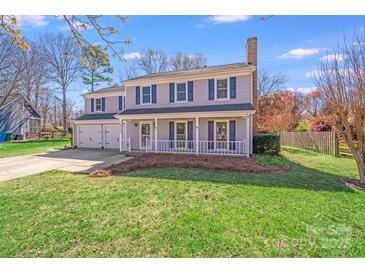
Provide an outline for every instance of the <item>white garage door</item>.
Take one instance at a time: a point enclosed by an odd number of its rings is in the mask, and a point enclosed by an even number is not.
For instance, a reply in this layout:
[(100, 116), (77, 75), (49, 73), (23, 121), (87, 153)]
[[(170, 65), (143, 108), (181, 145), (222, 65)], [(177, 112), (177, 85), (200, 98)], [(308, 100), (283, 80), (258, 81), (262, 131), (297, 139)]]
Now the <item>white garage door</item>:
[(78, 125), (79, 129), (78, 133), (79, 139), (78, 146), (82, 148), (101, 148), (102, 146), (102, 138), (101, 125)]
[(119, 144), (120, 130), (120, 126), (118, 125), (104, 125), (105, 147), (105, 148), (118, 149), (119, 149)]

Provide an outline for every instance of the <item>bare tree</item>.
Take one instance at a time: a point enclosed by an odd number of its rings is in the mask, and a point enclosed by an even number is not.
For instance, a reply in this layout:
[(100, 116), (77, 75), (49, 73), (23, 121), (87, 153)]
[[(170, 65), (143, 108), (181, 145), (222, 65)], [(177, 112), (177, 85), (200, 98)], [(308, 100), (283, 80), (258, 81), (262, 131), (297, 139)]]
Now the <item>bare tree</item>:
[(25, 65), (21, 72), (20, 77), (21, 87), (27, 99), (33, 102), (35, 108), (38, 108), (39, 98), (40, 89), (47, 83), (47, 79), (46, 75), (47, 73), (46, 68), (46, 64), (44, 56), (41, 51), (39, 46), (34, 42), (30, 42), (31, 47), (29, 51), (22, 51), (19, 57), (21, 63), (22, 61)]
[(289, 78), (285, 75), (281, 73), (273, 74), (272, 74), (264, 70), (263, 70), (259, 73), (258, 78), (258, 92), (260, 96), (265, 96), (274, 92), (281, 91), (279, 90), (283, 90), (286, 88), (285, 85), (288, 82)]
[(42, 116), (42, 127), (44, 128), (47, 122), (50, 122), (51, 113), (53, 108), (53, 105), (55, 100), (54, 95), (50, 90), (49, 88), (43, 88), (40, 90), (39, 97), (39, 106), (38, 108)]
[(169, 63), (167, 55), (163, 51), (158, 49), (149, 48), (139, 53), (141, 54), (139, 54), (135, 59), (138, 69), (147, 74), (165, 72), (168, 70), (168, 65)]
[(144, 74), (157, 73), (171, 71), (175, 71), (198, 68), (202, 68), (206, 65), (207, 59), (202, 53), (196, 53), (193, 55), (189, 55), (179, 51), (174, 54), (170, 59), (163, 50), (157, 49), (149, 48), (141, 52), (132, 60), (131, 60), (125, 64), (123, 73), (119, 73), (120, 80), (129, 79), (136, 77), (139, 75)]
[(67, 93), (71, 84), (80, 77), (80, 69), (81, 71), (80, 63), (78, 58), (80, 53), (79, 48), (75, 46), (73, 42), (68, 38), (61, 35), (46, 34), (40, 37), (40, 44), (42, 45), (42, 49), (48, 65), (48, 79), (58, 86), (61, 91), (62, 100), (63, 134), (67, 133)]
[[(318, 73), (313, 75), (314, 81), (320, 91), (324, 102), (330, 106), (332, 116), (338, 131), (343, 137), (353, 154), (357, 164), (360, 179), (361, 183), (365, 184), (365, 42), (365, 30), (355, 34), (350, 38), (345, 35), (343, 44), (339, 45), (332, 56), (334, 58), (322, 58), (319, 65)], [(352, 135), (350, 121), (353, 120), (356, 134)]]
[(311, 91), (305, 96), (304, 100), (305, 108), (305, 109), (309, 114), (313, 116), (317, 116), (320, 112), (322, 108), (323, 103), (322, 100), (321, 95), (319, 90), (316, 89)]
[(196, 53), (195, 55), (189, 55), (179, 51), (175, 53), (175, 54), (170, 60), (170, 64), (171, 70), (176, 71), (191, 69), (204, 67), (206, 64), (207, 59), (204, 55), (200, 53)]
[(24, 61), (19, 57), (20, 51), (12, 42), (12, 41), (5, 37), (0, 35), (0, 45), (1, 43), (0, 52), (0, 96), (1, 94), (0, 103), (0, 107), (4, 105), (10, 96), (15, 93), (20, 92), (19, 85), (20, 87), (20, 75), (25, 65)]

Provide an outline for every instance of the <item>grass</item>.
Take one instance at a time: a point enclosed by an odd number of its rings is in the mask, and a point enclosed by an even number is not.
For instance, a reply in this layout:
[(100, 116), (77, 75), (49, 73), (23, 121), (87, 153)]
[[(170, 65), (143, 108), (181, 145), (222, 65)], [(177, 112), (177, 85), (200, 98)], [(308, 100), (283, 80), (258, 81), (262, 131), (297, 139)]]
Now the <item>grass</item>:
[(42, 140), (16, 141), (3, 143), (0, 143), (0, 158), (32, 154), (45, 152), (50, 149), (64, 148), (66, 146), (71, 146), (70, 138), (56, 138), (58, 139)]
[(302, 150), (286, 149), (282, 154), (291, 164), (290, 171), (274, 174), (261, 174), (205, 171), (196, 169), (157, 168), (135, 171), (126, 176), (113, 176), (106, 178), (90, 178), (85, 175), (54, 171), (0, 183), (0, 257), (365, 257), (365, 192), (350, 189), (338, 183), (340, 177), (357, 177), (354, 159), (336, 158)]
[(286, 158), (282, 156), (278, 156), (262, 155), (256, 155), (255, 158), (258, 163), (263, 166), (267, 166), (278, 165), (286, 167), (290, 166), (289, 165), (289, 160)]

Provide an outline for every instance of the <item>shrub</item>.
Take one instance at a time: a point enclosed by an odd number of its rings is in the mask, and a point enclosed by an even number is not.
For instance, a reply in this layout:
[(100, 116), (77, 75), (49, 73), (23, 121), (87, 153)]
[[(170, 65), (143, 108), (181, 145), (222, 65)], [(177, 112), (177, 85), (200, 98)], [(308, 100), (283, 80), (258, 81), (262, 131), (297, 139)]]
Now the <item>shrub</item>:
[(332, 131), (332, 124), (330, 120), (326, 117), (321, 117), (321, 116), (319, 117), (315, 117), (311, 122), (309, 127), (309, 131), (316, 132)]
[(301, 121), (300, 120), (297, 126), (296, 125), (295, 131), (300, 132), (307, 132), (308, 126), (308, 121), (304, 120)]
[(280, 137), (278, 134), (270, 133), (261, 133), (254, 136), (253, 141), (253, 151), (254, 153), (265, 154), (269, 154), (276, 155), (280, 153)]

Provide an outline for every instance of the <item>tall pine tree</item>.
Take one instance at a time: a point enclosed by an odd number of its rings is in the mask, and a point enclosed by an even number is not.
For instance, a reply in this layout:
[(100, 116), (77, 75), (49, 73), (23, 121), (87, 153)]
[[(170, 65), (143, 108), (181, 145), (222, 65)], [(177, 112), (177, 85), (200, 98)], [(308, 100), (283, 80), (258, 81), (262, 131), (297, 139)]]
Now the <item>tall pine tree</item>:
[(83, 83), (88, 86), (90, 91), (93, 92), (100, 84), (105, 82), (110, 85), (113, 79), (109, 75), (113, 73), (113, 68), (110, 63), (108, 55), (101, 53), (103, 52), (100, 46), (92, 46), (84, 50), (89, 52), (86, 54), (93, 56), (92, 61), (90, 61), (86, 64), (84, 66), (83, 79)]

